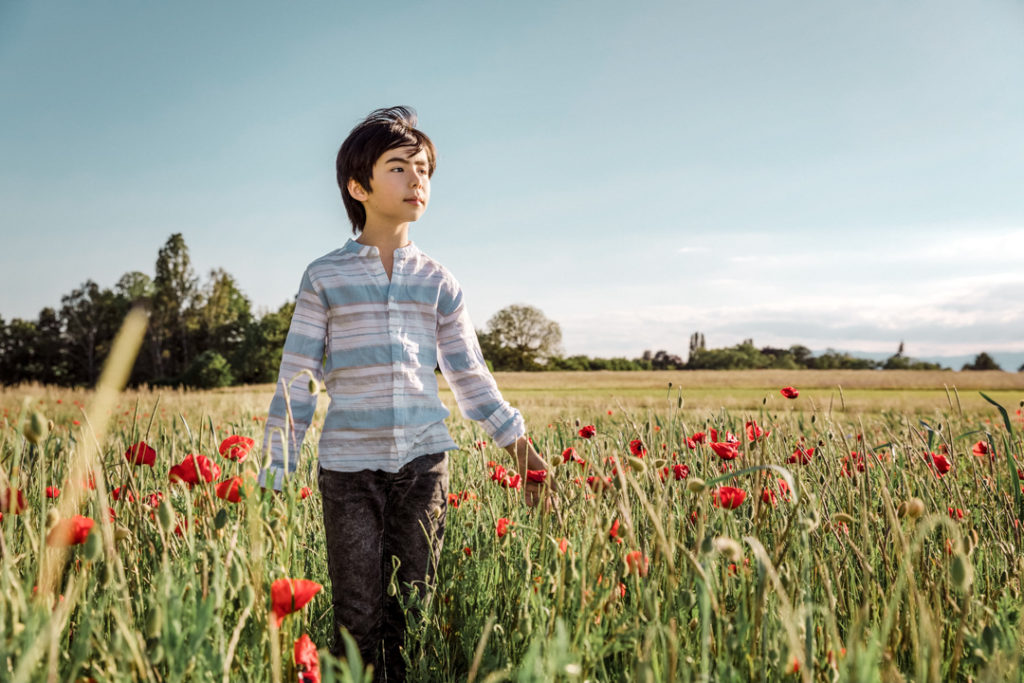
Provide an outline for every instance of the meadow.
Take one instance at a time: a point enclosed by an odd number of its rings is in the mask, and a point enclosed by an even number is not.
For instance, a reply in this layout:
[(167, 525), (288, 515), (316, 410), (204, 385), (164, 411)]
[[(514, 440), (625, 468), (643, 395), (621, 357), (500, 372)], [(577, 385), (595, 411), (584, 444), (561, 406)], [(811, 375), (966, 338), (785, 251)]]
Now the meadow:
[[(524, 412), (535, 445), (554, 467), (547, 478), (556, 506), (531, 510), (496, 467), (513, 465), (477, 425), (462, 418), (446, 390), (451, 432), (462, 450), (450, 454), (451, 487), (438, 583), (406, 640), (411, 681), (858, 681), (1019, 680), (1024, 654), (1022, 520), (1024, 374), (872, 371), (497, 373), (505, 397)], [(326, 652), (332, 612), (315, 467), (318, 412), (283, 496), (262, 495), (246, 475), (257, 471), (271, 385), (202, 392), (168, 390), (86, 391), (25, 385), (0, 389), (0, 681), (367, 681), (357, 658), (337, 662)], [(204, 454), (221, 472), (193, 485), (170, 482), (191, 454)], [(302, 579), (324, 585), (304, 604), (280, 605), (280, 579)], [(223, 458), (220, 445), (230, 436), (250, 437), (256, 444), (244, 459)], [(153, 448), (152, 464), (135, 464), (140, 441)], [(94, 521), (90, 531), (76, 538), (75, 513)], [(319, 653), (315, 673), (308, 647), (294, 647), (305, 635)], [(784, 385), (800, 390), (794, 399), (782, 397)]]

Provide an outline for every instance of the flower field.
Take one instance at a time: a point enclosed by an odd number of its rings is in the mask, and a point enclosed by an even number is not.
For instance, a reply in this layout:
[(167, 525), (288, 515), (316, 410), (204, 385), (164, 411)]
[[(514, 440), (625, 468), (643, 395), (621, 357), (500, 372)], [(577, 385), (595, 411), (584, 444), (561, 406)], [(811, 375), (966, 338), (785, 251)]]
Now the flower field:
[[(778, 385), (745, 407), (719, 408), (698, 390), (663, 389), (656, 401), (625, 398), (596, 407), (593, 394), (560, 410), (523, 407), (535, 445), (553, 466), (544, 480), (556, 503), (530, 510), (522, 503), (523, 472), (474, 424), (453, 413), (449, 428), (463, 450), (450, 454), (451, 486), (437, 587), (406, 640), (410, 681), (481, 681), (1016, 680), (1023, 666), (1022, 575), (1023, 391), (1005, 387), (990, 403), (973, 390), (969, 409), (938, 390), (927, 408), (850, 413), (813, 398), (794, 380), (795, 387)], [(358, 661), (336, 662), (328, 653), (331, 610), (314, 447), (318, 433), (312, 427), (284, 495), (263, 494), (255, 482), (269, 393), (131, 392), (104, 397), (99, 393), (18, 386), (0, 391), (0, 681), (350, 681), (367, 679)]]

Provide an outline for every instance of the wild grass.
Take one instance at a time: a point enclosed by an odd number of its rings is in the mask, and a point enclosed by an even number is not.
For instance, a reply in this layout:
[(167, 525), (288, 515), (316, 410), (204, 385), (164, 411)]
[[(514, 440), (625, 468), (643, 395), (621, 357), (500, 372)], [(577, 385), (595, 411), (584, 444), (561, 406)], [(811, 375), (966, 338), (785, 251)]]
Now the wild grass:
[[(1022, 386), (971, 373), (940, 373), (889, 408), (878, 400), (902, 389), (840, 376), (803, 373), (701, 376), (709, 373), (574, 373), (498, 376), (499, 385), (527, 417), (534, 443), (554, 464), (557, 510), (527, 509), (518, 493), (491, 481), (488, 462), (512, 465), (482, 431), (453, 411), (449, 427), (462, 450), (450, 454), (452, 493), (468, 495), (447, 509), (447, 529), (436, 589), (407, 640), (411, 681), (1001, 680), (1020, 676), (1024, 628), (1020, 613), (1024, 555), (1021, 551)], [(84, 418), (98, 398), (94, 393), (26, 386), (0, 390), (0, 489), (21, 489), (28, 508), (0, 520), (0, 679), (7, 681), (266, 681), (295, 680), (291, 644), (304, 632), (321, 648), (324, 680), (358, 680), (365, 672), (329, 658), (330, 593), (315, 472), (316, 425), (307, 436), (298, 471), (281, 497), (250, 495), (236, 506), (213, 496), (213, 485), (189, 488), (168, 482), (168, 468), (189, 453), (205, 453), (223, 466), (222, 478), (258, 467), (255, 455), (238, 465), (215, 455), (221, 439), (232, 433), (260, 440), (272, 386), (216, 392), (130, 391), (117, 396), (101, 434)], [(110, 535), (72, 548), (51, 597), (38, 587), (47, 558), (46, 535), (61, 513), (44, 492), (47, 485), (82, 494), (79, 512), (101, 522), (114, 507)], [(268, 626), (269, 583), (280, 577), (308, 578), (326, 587), (304, 610), (286, 618), (280, 632)], [(739, 436), (742, 456), (725, 464), (706, 444), (688, 448), (687, 437), (712, 428)], [(69, 473), (88, 440), (95, 437), (100, 483), (94, 492)], [(142, 438), (158, 451), (154, 468), (128, 465), (123, 452)], [(722, 484), (742, 488), (749, 494), (735, 511), (714, 506), (711, 491)], [(54, 424), (36, 445), (23, 431), (36, 411)], [(945, 451), (953, 468), (940, 478), (929, 464), (931, 454)], [(787, 462), (797, 445), (816, 450), (806, 466)], [(634, 551), (647, 560), (650, 572), (640, 575), (625, 560)], [(744, 426), (751, 420), (771, 434), (749, 442)], [(151, 509), (143, 498), (159, 489), (170, 505)], [(136, 501), (108, 499), (118, 485), (136, 491)], [(980, 440), (994, 449), (995, 457), (977, 457), (970, 450)], [(784, 383), (802, 390), (793, 402), (777, 395)], [(560, 462), (571, 446), (588, 465)], [(648, 453), (631, 458), (629, 443), (639, 438)], [(513, 523), (503, 539), (494, 531), (500, 517)], [(674, 464), (690, 468), (686, 479), (675, 480)], [(1006, 415), (979, 395), (978, 388), (1006, 408)], [(597, 428), (591, 440), (577, 434), (587, 423)], [(587, 476), (612, 483), (588, 485)]]

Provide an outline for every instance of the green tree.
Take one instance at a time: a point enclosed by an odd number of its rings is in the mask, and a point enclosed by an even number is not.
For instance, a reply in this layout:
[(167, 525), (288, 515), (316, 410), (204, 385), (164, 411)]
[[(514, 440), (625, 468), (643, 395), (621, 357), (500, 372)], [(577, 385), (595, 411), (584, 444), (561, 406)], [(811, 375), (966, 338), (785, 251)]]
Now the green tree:
[(540, 309), (526, 305), (512, 305), (499, 311), (488, 320), (486, 333), (478, 336), (484, 355), (496, 369), (509, 370), (538, 370), (550, 358), (560, 353), (561, 331), (557, 323), (546, 318)]
[(976, 356), (973, 363), (963, 365), (962, 370), (976, 371), (991, 370), (1003, 370), (987, 352), (982, 352)]
[(214, 350), (205, 350), (194, 359), (182, 377), (183, 383), (192, 387), (207, 389), (229, 386), (235, 381), (230, 365), (226, 359)]
[(180, 374), (188, 365), (191, 359), (188, 323), (197, 288), (198, 279), (194, 275), (187, 246), (183, 237), (179, 232), (171, 235), (159, 252), (156, 264), (156, 275), (153, 281), (153, 294), (149, 341), (154, 371), (159, 376), (171, 376)]
[(276, 382), (280, 366), (283, 348), (295, 306), (294, 300), (283, 305), (276, 311), (266, 313), (257, 321), (251, 323), (245, 328), (242, 341), (230, 359), (235, 378), (242, 383), (271, 383)]
[(252, 324), (251, 304), (238, 287), (234, 278), (224, 270), (219, 268), (211, 271), (207, 282), (197, 297), (194, 317), (196, 325), (192, 347), (198, 350), (213, 350), (227, 358), (232, 358), (244, 340), (248, 329)]
[(97, 380), (103, 362), (109, 352), (113, 339), (128, 308), (128, 301), (108, 289), (101, 289), (93, 280), (88, 280), (78, 288), (62, 297), (60, 314), (67, 348), (71, 357), (71, 373), (67, 379), (68, 383), (91, 385)]

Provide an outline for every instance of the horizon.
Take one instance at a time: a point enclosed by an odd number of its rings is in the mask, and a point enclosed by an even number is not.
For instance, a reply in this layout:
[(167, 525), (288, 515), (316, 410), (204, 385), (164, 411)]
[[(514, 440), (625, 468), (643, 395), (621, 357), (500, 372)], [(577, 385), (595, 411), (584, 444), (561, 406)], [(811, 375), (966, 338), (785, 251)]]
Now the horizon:
[(853, 349), (858, 353), (894, 353), (901, 339), (914, 359), (989, 354), (996, 359), (1024, 354), (1024, 271), (1018, 264), (1024, 245), (1024, 134), (1024, 89), (1010, 87), (1024, 58), (1024, 6), (1008, 1), (864, 4), (784, 2), (740, 8), (662, 2), (625, 11), (611, 2), (465, 7), (448, 2), (406, 6), (407, 18), (431, 38), (428, 49), (383, 56), (377, 37), (393, 31), (393, 7), (282, 8), (273, 4), (140, 6), (121, 0), (97, 7), (8, 3), (0, 6), (0, 86), (10, 100), (0, 115), (0, 222), (7, 226), (0, 286), (0, 316), (30, 320), (88, 279), (108, 288), (128, 269), (152, 273), (157, 251), (172, 232), (184, 234), (199, 278), (218, 266), (230, 272), (257, 311), (274, 310), (294, 296), (304, 266), (351, 235), (333, 176), (333, 156), (348, 130), (373, 108), (409, 103), (440, 150), (431, 204), (410, 238), (459, 277), (477, 330), (500, 308), (526, 302), (560, 324), (567, 354), (638, 357), (645, 348), (683, 354), (691, 332), (703, 331), (709, 348), (729, 347), (751, 337), (760, 346)]

